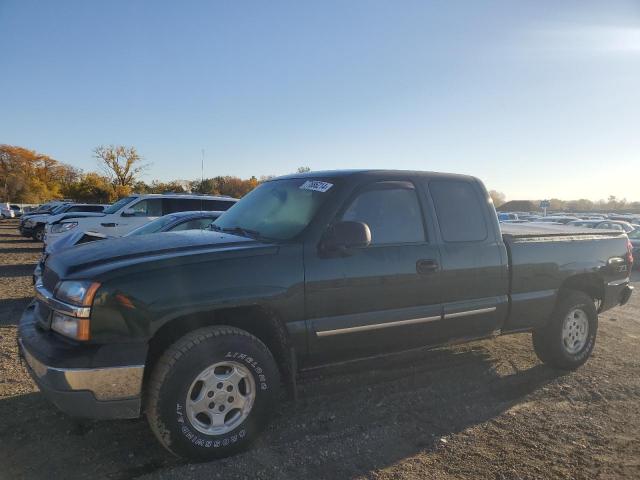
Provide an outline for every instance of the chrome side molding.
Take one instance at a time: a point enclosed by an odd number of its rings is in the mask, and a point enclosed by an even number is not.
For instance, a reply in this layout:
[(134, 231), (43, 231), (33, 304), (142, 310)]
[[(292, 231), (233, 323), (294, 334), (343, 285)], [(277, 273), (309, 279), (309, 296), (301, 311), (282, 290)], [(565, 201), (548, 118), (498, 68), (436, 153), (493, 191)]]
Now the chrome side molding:
[(424, 323), (441, 320), (441, 315), (434, 316), (411, 319), (397, 321), (352, 327), (331, 330), (317, 331), (316, 334), (319, 337), (324, 337), (336, 335), (360, 332), (364, 331), (375, 330), (406, 325)]
[(446, 314), (443, 317), (439, 315), (437, 316), (422, 317), (418, 318), (366, 325), (328, 330), (316, 331), (316, 337), (325, 337), (337, 335), (361, 332), (408, 325), (432, 322), (444, 319), (458, 318), (462, 317), (494, 312), (498, 308), (494, 307), (470, 310)]
[(496, 307), (490, 307), (486, 308), (465, 311), (445, 314), (444, 319), (458, 318), (461, 317), (477, 315), (487, 313), (494, 312), (496, 309)]

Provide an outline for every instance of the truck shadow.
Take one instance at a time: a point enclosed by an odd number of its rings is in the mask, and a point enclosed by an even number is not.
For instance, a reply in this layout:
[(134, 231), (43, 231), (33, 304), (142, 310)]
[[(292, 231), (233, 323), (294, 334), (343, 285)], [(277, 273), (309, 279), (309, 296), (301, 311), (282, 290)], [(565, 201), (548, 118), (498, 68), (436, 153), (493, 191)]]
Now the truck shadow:
[(33, 244), (33, 246), (27, 247), (16, 247), (0, 249), (0, 252), (4, 254), (18, 254), (29, 253), (36, 254), (42, 250), (42, 244)]
[(465, 348), (415, 352), (303, 373), (300, 378), (298, 404), (284, 400), (271, 424), (250, 450), (236, 456), (193, 467), (173, 457), (159, 446), (143, 420), (77, 423), (59, 412), (38, 393), (0, 399), (0, 442), (4, 447), (4, 454), (0, 458), (0, 471), (13, 472), (18, 464), (21, 476), (28, 479), (63, 478), (130, 478), (139, 475), (173, 469), (175, 476), (188, 478), (191, 469), (196, 468), (202, 473), (224, 472), (226, 478), (251, 478), (260, 473), (261, 478), (350, 478), (392, 465), (409, 456), (441, 448), (442, 438), (490, 420), (525, 400), (527, 395), (559, 377), (559, 373), (539, 365), (519, 370), (506, 360), (497, 362), (484, 345), (471, 344)]
[(0, 278), (13, 278), (17, 277), (30, 276), (33, 274), (36, 264), (18, 264), (0, 265)]
[(4, 234), (0, 234), (0, 237), (12, 238), (10, 239), (2, 239), (2, 244), (14, 244), (29, 245), (36, 249), (42, 249), (42, 243), (36, 242), (29, 238), (16, 238), (16, 235)]
[(17, 324), (22, 313), (31, 301), (33, 297), (22, 297), (22, 298), (0, 299), (0, 325), (17, 325)]

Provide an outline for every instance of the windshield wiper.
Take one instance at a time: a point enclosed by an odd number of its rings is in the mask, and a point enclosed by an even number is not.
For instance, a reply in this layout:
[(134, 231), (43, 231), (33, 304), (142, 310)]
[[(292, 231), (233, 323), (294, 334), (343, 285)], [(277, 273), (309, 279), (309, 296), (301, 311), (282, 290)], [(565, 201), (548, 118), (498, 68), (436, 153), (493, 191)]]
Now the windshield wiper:
[(212, 225), (212, 229), (226, 233), (239, 234), (246, 237), (257, 239), (261, 239), (263, 238), (259, 231), (254, 230), (245, 228), (238, 226), (232, 227), (222, 228), (216, 225)]

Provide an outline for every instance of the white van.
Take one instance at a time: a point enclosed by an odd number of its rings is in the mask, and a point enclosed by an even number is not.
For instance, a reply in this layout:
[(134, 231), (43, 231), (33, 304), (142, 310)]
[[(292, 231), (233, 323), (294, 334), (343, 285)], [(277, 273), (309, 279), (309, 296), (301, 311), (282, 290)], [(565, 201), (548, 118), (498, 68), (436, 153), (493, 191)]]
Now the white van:
[(122, 236), (134, 229), (150, 221), (167, 214), (185, 211), (225, 211), (238, 201), (234, 198), (219, 196), (184, 194), (135, 194), (121, 199), (105, 209), (102, 215), (88, 217), (65, 219), (47, 225), (45, 244), (51, 244), (70, 232), (81, 231), (90, 231), (105, 234), (111, 236)]

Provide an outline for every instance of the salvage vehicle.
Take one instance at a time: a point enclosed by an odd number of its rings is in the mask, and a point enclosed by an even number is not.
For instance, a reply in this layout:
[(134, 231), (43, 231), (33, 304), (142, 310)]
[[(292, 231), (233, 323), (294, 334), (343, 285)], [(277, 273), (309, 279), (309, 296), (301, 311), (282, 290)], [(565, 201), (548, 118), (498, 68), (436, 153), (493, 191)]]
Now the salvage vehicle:
[(296, 371), (329, 363), (504, 334), (532, 331), (533, 348), (541, 361), (557, 369), (576, 369), (589, 358), (596, 342), (598, 313), (626, 303), (633, 292), (628, 280), (633, 261), (629, 240), (623, 232), (525, 224), (500, 226), (487, 190), (477, 178), (461, 175), (403, 171), (357, 170), (297, 174), (265, 181), (214, 222), (212, 231), (165, 233), (87, 243), (48, 257), (40, 280), (35, 286), (36, 296), (19, 321), (19, 349), (43, 394), (61, 410), (75, 417), (106, 418), (136, 418), (143, 413), (160, 443), (176, 455), (196, 459), (209, 459), (234, 454), (256, 439), (281, 403), (281, 382), (295, 395)]
[(45, 238), (45, 227), (48, 221), (52, 218), (56, 219), (61, 218), (65, 215), (76, 214), (76, 215), (87, 214), (99, 214), (108, 206), (100, 204), (85, 204), (65, 203), (57, 206), (51, 210), (37, 215), (29, 215), (25, 220), (20, 222), (19, 230), (22, 236), (31, 237), (35, 240), (42, 242)]
[(20, 220), (19, 229), (21, 229), (26, 221), (30, 218), (36, 215), (51, 214), (53, 210), (62, 205), (74, 203), (69, 201), (52, 201), (41, 205), (27, 212), (22, 215)]
[(113, 237), (120, 237), (141, 226), (164, 215), (185, 211), (225, 211), (236, 203), (237, 199), (223, 196), (190, 194), (134, 194), (119, 200), (104, 210), (103, 215), (59, 221), (51, 224), (47, 232), (46, 240), (47, 244), (57, 241), (65, 236), (78, 231), (88, 231), (100, 233)]

